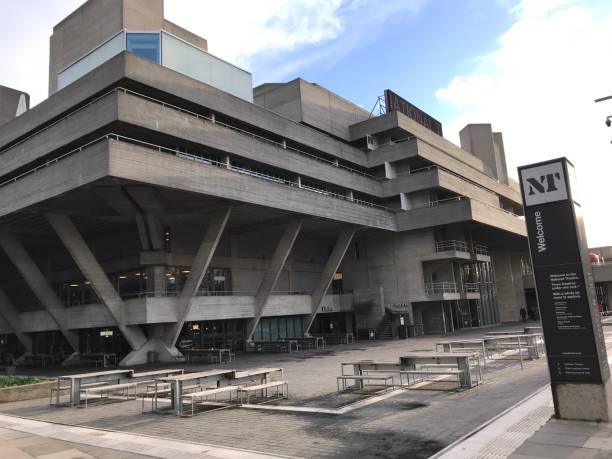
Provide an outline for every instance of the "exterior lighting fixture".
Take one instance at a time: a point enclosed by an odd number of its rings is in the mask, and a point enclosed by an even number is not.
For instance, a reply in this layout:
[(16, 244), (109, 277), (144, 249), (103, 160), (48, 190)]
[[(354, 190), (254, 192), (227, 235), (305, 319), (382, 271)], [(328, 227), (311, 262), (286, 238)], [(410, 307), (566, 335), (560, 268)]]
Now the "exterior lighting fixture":
[(71, 284), (68, 286), (73, 287), (77, 287), (80, 285), (78, 284)]
[(120, 278), (118, 279), (127, 279), (127, 275), (122, 275), (118, 277)]
[(190, 272), (190, 270), (182, 270), (181, 272), (184, 274), (189, 274)]

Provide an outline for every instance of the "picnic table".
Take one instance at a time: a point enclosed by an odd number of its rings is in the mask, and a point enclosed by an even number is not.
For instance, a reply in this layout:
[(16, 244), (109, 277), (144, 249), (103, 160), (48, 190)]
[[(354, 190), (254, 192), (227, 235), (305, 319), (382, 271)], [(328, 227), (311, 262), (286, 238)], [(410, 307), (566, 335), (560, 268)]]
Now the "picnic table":
[(110, 382), (117, 381), (117, 385), (125, 382), (133, 372), (133, 370), (127, 369), (117, 369), (98, 372), (59, 376), (57, 379), (56, 398), (56, 405), (59, 405), (59, 401), (60, 393), (63, 388), (61, 385), (62, 381), (68, 381), (70, 385), (68, 387), (70, 394), (70, 399), (69, 403), (72, 407), (80, 405), (80, 399), (81, 389), (84, 384), (87, 384), (103, 382)]
[(54, 359), (54, 355), (38, 353), (36, 354), (26, 354), (24, 357), (25, 363), (26, 365), (35, 366), (37, 365), (43, 368), (47, 367), (48, 363), (53, 363)]
[(200, 357), (215, 357), (216, 361), (210, 363), (228, 363), (232, 361), (232, 353), (230, 349), (224, 348), (209, 348), (199, 349), (186, 349), (182, 351), (186, 358), (187, 362), (192, 363), (195, 358)]
[(351, 333), (326, 333), (324, 334), (312, 334), (311, 336), (315, 337), (319, 337), (323, 338), (328, 345), (333, 344), (354, 344), (354, 335)]
[(486, 363), (488, 355), (486, 344), (484, 339), (465, 339), (461, 340), (448, 340), (436, 342), (435, 347), (435, 351), (448, 352), (448, 353), (472, 351), (481, 353), (483, 357), (483, 367), (486, 368)]
[(493, 335), (486, 334), (484, 339), (488, 349), (501, 350), (511, 348), (518, 349), (522, 367), (522, 351), (525, 347), (528, 352), (528, 359), (539, 359), (540, 355), (540, 346), (543, 346), (542, 335), (541, 333), (524, 334), (525, 333), (517, 333), (513, 334)]
[(476, 359), (480, 378), (482, 380), (482, 372), (480, 362), (480, 357), (478, 352), (455, 352), (451, 353), (443, 352), (409, 352), (404, 354), (400, 358), (400, 362), (403, 370), (407, 370), (412, 371), (416, 370), (418, 365), (441, 365), (439, 366), (449, 365), (456, 366), (461, 373), (459, 375), (460, 386), (464, 388), (471, 388), (474, 384), (470, 370), (470, 360)]
[(109, 366), (117, 366), (117, 355), (114, 353), (88, 353), (86, 354), (79, 354), (79, 360), (83, 362), (92, 363), (97, 367), (99, 363), (101, 367), (105, 368)]
[(186, 383), (193, 385), (201, 386), (205, 384), (215, 384), (215, 387), (219, 387), (221, 383), (225, 383), (234, 377), (235, 370), (221, 370), (219, 369), (200, 372), (186, 373), (179, 375), (165, 377), (156, 379), (155, 384), (154, 407), (153, 411), (158, 412), (157, 397), (159, 384), (170, 384), (170, 395), (171, 409), (177, 416), (183, 416), (183, 406), (182, 402), (183, 392), (183, 388)]
[(325, 347), (325, 341), (323, 337), (319, 336), (312, 336), (310, 337), (283, 338), (281, 338), (281, 341), (293, 341), (302, 348), (307, 347), (313, 349), (319, 349), (319, 347)]

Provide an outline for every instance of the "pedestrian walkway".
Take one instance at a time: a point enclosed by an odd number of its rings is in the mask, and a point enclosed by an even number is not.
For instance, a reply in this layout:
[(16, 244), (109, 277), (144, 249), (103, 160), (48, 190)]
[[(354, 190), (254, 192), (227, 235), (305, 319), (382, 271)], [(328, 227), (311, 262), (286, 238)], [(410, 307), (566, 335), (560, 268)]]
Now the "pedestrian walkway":
[[(552, 418), (554, 411), (550, 386), (550, 384), (510, 408), (436, 454), (430, 459), (543, 459), (548, 458), (563, 459), (567, 458), (598, 459), (612, 459), (612, 423), (561, 420)], [(608, 353), (608, 363), (612, 366), (612, 327), (604, 327)]]
[(125, 459), (148, 458), (152, 457), (174, 459), (188, 458), (211, 459), (277, 459), (283, 456), (263, 454), (245, 450), (225, 448), (215, 446), (116, 432), (57, 424), (3, 415), (0, 415), (0, 458), (19, 459), (23, 458), (58, 459), (119, 458)]

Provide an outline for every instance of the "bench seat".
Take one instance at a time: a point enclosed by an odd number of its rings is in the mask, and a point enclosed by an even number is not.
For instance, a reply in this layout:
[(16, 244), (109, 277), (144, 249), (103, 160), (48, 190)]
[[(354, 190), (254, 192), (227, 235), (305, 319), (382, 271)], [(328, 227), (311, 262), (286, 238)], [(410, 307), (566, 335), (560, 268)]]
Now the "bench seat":
[[(283, 380), (281, 381), (274, 381), (266, 383), (254, 385), (246, 386), (240, 386), (238, 391), (241, 397), (241, 404), (242, 402), (242, 395), (246, 393), (247, 399), (247, 405), (250, 401), (250, 397), (252, 392), (260, 391), (266, 391), (266, 397), (267, 395), (267, 390), (273, 388), (277, 389), (276, 393), (278, 397), (279, 392), (278, 390), (280, 387), (280, 395), (284, 397), (288, 397), (288, 382)], [(287, 394), (286, 396), (282, 395), (286, 387)]]
[(337, 384), (338, 392), (340, 392), (340, 382), (342, 380), (343, 390), (346, 390), (346, 380), (363, 381), (369, 381), (367, 380), (376, 381), (383, 381), (386, 388), (390, 380), (392, 387), (393, 385), (393, 376), (381, 376), (359, 375), (342, 375), (337, 377)]
[[(461, 377), (465, 371), (459, 369), (453, 368), (437, 369), (426, 368), (422, 369), (410, 370), (400, 371), (400, 379), (403, 374), (407, 376), (408, 383), (409, 385), (410, 375), (415, 376), (450, 376), (454, 375), (457, 376), (457, 380), (460, 386), (461, 384)], [(402, 381), (399, 382), (402, 384)], [(416, 377), (415, 380), (416, 383)]]

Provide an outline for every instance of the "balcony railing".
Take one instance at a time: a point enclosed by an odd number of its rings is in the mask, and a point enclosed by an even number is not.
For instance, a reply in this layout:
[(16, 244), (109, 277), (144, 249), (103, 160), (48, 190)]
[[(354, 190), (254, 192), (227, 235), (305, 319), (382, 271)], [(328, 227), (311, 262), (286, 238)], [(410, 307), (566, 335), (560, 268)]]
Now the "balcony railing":
[(481, 255), (489, 255), (489, 251), (487, 246), (478, 243), (470, 244), (464, 241), (454, 240), (448, 240), (444, 241), (439, 241), (435, 242), (435, 252), (453, 251), (457, 251), (476, 254)]
[(476, 293), (480, 292), (480, 283), (464, 283), (462, 289), (454, 282), (435, 282), (433, 283), (425, 283), (425, 293), (429, 295), (430, 294), (447, 293)]

